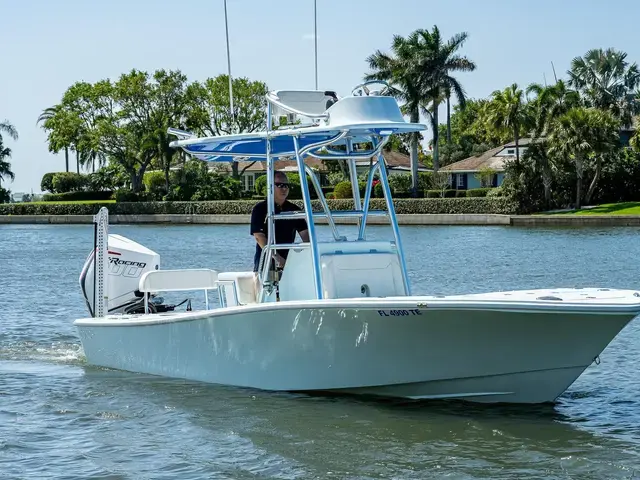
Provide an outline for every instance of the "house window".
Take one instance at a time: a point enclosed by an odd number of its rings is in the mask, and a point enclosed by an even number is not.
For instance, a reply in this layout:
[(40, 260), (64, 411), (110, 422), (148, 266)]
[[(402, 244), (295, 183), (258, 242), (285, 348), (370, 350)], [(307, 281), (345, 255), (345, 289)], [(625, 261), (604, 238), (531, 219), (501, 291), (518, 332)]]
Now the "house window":
[(510, 155), (515, 154), (515, 149), (508, 149), (507, 151), (507, 155), (508, 154)]
[(246, 176), (247, 180), (246, 184), (247, 186), (247, 191), (254, 191), (255, 179), (253, 174), (249, 174)]
[(463, 177), (467, 174), (458, 174), (457, 177), (457, 187), (459, 188), (463, 188), (465, 181), (464, 183), (465, 178)]

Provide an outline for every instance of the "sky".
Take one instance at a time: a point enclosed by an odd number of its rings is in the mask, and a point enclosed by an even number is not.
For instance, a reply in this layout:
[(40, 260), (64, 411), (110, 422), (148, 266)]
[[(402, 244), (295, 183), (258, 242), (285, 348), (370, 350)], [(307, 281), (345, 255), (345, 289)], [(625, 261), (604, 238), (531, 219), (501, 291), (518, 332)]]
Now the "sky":
[[(2, 185), (15, 192), (40, 192), (40, 180), (46, 172), (64, 171), (64, 154), (49, 153), (46, 134), (35, 122), (41, 111), (59, 102), (65, 90), (77, 81), (95, 82), (107, 78), (114, 80), (130, 70), (180, 69), (192, 82), (227, 72), (227, 64), (223, 0), (113, 0), (98, 2), (83, 0), (0, 0), (0, 45), (0, 120), (9, 120), (20, 132), (17, 142), (5, 136), (6, 145), (12, 149), (11, 165), (17, 178)], [(476, 71), (458, 75), (469, 98), (487, 97), (494, 91), (515, 83), (523, 87), (532, 82), (553, 82), (552, 61), (559, 79), (564, 77), (572, 59), (594, 48), (615, 48), (627, 52), (630, 61), (640, 62), (640, 45), (637, 27), (640, 10), (639, 0), (619, 0), (613, 4), (591, 0), (466, 0), (433, 1), (429, 0), (317, 0), (318, 56), (319, 90), (336, 90), (341, 97), (349, 94), (367, 71), (366, 57), (377, 50), (388, 51), (394, 34), (406, 36), (416, 29), (438, 26), (444, 39), (463, 31), (470, 36), (460, 52), (477, 63)], [(270, 89), (315, 89), (313, 0), (227, 0), (232, 76), (264, 81)], [(74, 157), (69, 162), (75, 172)]]

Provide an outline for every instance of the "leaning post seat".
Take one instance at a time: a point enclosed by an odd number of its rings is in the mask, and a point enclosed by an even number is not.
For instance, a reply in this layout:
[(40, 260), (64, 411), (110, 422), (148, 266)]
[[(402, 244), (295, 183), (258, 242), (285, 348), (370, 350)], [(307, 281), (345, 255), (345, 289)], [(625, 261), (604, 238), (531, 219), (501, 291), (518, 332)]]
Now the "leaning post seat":
[[(354, 241), (350, 242), (330, 242), (318, 243), (323, 291), (323, 295), (325, 299), (342, 298), (402, 296), (407, 295), (404, 286), (400, 264), (394, 244), (388, 241)], [(314, 279), (307, 274), (312, 270), (311, 250), (307, 248), (290, 250), (279, 284), (280, 301), (295, 300), (310, 300), (315, 298)]]
[(274, 103), (275, 107), (273, 112), (276, 116), (283, 115), (290, 113), (299, 114), (313, 118), (323, 118), (326, 114), (327, 107), (336, 101), (333, 96), (338, 96), (333, 92), (329, 91), (299, 90), (280, 90), (268, 93), (269, 99)]

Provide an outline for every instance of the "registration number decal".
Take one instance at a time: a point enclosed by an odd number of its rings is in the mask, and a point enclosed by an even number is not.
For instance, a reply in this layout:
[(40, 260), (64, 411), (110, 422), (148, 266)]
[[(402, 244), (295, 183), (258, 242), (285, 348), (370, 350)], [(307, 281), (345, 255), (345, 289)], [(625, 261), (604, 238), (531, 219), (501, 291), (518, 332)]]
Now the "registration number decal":
[(379, 315), (382, 316), (403, 316), (422, 315), (422, 312), (418, 309), (411, 309), (407, 310), (378, 310)]

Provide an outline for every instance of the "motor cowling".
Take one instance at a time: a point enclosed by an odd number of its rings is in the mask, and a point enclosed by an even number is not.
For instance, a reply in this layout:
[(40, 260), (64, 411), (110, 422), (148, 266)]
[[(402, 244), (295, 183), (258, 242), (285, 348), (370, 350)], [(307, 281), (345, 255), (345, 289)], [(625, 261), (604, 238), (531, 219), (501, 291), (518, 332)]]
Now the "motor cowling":
[[(144, 301), (143, 295), (138, 289), (140, 279), (143, 274), (160, 268), (160, 255), (144, 246), (125, 237), (115, 234), (109, 234), (107, 249), (108, 259), (106, 277), (108, 296), (108, 305), (107, 309), (109, 314), (126, 313), (131, 313), (139, 311)], [(79, 281), (90, 315), (94, 316), (94, 294), (96, 278), (94, 274), (95, 262), (95, 250), (88, 255), (81, 272)]]

